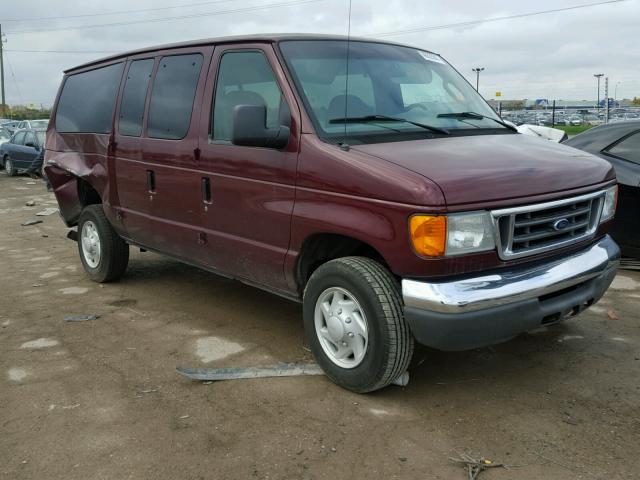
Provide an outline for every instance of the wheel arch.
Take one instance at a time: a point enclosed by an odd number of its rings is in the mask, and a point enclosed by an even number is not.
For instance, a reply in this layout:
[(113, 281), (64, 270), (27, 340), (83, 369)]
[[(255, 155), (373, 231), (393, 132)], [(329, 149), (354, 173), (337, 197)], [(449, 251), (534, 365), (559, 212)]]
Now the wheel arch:
[(388, 263), (380, 252), (367, 242), (353, 236), (328, 232), (310, 234), (303, 242), (296, 263), (295, 271), (297, 287), (300, 294), (302, 294), (306, 284), (313, 273), (319, 266), (331, 260), (347, 256), (359, 256), (369, 258), (378, 262), (388, 269), (389, 267)]

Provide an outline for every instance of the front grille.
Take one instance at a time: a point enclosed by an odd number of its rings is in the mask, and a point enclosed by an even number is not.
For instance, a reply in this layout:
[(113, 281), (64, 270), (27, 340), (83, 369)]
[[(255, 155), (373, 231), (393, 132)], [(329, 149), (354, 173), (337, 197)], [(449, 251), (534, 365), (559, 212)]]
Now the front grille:
[(594, 234), (598, 224), (604, 196), (604, 192), (597, 192), (592, 194), (546, 203), (493, 211), (492, 214), (496, 222), (498, 242), (498, 251), (502, 259), (515, 258), (542, 252), (568, 245), (585, 239)]

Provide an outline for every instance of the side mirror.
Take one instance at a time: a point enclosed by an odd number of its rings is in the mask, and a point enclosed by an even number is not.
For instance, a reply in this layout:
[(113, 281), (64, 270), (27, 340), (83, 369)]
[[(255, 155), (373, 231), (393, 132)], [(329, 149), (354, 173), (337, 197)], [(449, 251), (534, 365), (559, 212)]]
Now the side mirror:
[(27, 142), (26, 141), (25, 146), (35, 148), (37, 148), (35, 144), (36, 143), (31, 142)]
[(281, 126), (274, 128), (266, 128), (266, 115), (267, 113), (265, 105), (238, 105), (234, 108), (231, 141), (234, 145), (280, 149), (285, 148), (288, 143), (290, 132), (289, 126)]

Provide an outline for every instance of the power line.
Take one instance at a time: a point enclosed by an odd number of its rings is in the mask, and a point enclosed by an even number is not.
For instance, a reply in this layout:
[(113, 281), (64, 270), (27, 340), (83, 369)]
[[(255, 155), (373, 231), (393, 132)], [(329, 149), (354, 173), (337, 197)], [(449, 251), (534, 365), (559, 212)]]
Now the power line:
[(71, 54), (111, 54), (118, 52), (114, 50), (30, 50), (8, 49), (4, 49), (5, 52), (22, 53), (48, 53)]
[(500, 21), (520, 18), (540, 15), (580, 9), (603, 5), (623, 2), (629, 0), (610, 0), (593, 3), (573, 6), (548, 10), (524, 13), (498, 17), (489, 18), (480, 20), (475, 20), (449, 24), (429, 26), (419, 27), (408, 29), (378, 33), (373, 35), (380, 37), (400, 35), (425, 31), (436, 30), (475, 25), (480, 24)]
[(2, 19), (2, 23), (15, 22), (26, 22), (52, 20), (64, 20), (68, 19), (92, 17), (117, 15), (138, 13), (167, 10), (180, 8), (184, 8), (216, 4), (227, 3), (234, 1), (235, 0), (217, 0), (215, 1), (211, 1), (195, 3), (176, 5), (165, 7), (159, 7), (143, 9), (127, 10), (104, 12), (85, 14), (60, 16), (40, 17), (29, 17), (21, 19)]
[(6, 50), (4, 50), (6, 59), (10, 69), (12, 78), (18, 94), (21, 104), (24, 104), (24, 100), (21, 93), (19, 86), (19, 84), (16, 79), (14, 71), (8, 55), (6, 55)]
[(77, 30), (129, 25), (147, 23), (153, 23), (203, 17), (229, 14), (236, 13), (242, 13), (273, 8), (300, 5), (318, 2), (323, 0), (298, 0), (289, 2), (273, 3), (265, 5), (226, 10), (222, 10), (213, 12), (205, 12), (194, 14), (185, 15), (143, 20), (119, 22), (88, 25), (83, 25), (71, 27), (65, 27), (46, 29), (9, 31), (4, 33), (13, 35), (20, 34), (39, 33), (59, 31)]

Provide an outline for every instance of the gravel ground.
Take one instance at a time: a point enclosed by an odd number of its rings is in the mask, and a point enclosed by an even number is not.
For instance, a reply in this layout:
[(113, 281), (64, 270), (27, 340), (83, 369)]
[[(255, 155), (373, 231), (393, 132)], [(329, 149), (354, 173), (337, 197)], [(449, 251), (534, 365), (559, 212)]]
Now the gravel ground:
[[(422, 352), (423, 363), (412, 369), (408, 387), (393, 386), (374, 394), (358, 395), (340, 389), (323, 376), (229, 381), (210, 384), (188, 381), (175, 373), (176, 366), (255, 366), (287, 361), (312, 361), (304, 346), (300, 305), (153, 254), (133, 251), (127, 276), (117, 284), (97, 285), (84, 276), (75, 244), (65, 238), (66, 229), (57, 215), (35, 217), (35, 213), (57, 204), (40, 182), (24, 177), (9, 178), (1, 172), (0, 185), (0, 479), (299, 479), (349, 478), (466, 479), (465, 470), (448, 459), (461, 452), (511, 465), (482, 473), (483, 479), (636, 479), (640, 468), (640, 273), (622, 271), (603, 300), (587, 312), (561, 325), (529, 333), (502, 345), (461, 353)], [(79, 323), (64, 322), (64, 316), (97, 313), (100, 319)], [(31, 217), (43, 220), (40, 225), (20, 226)]]

